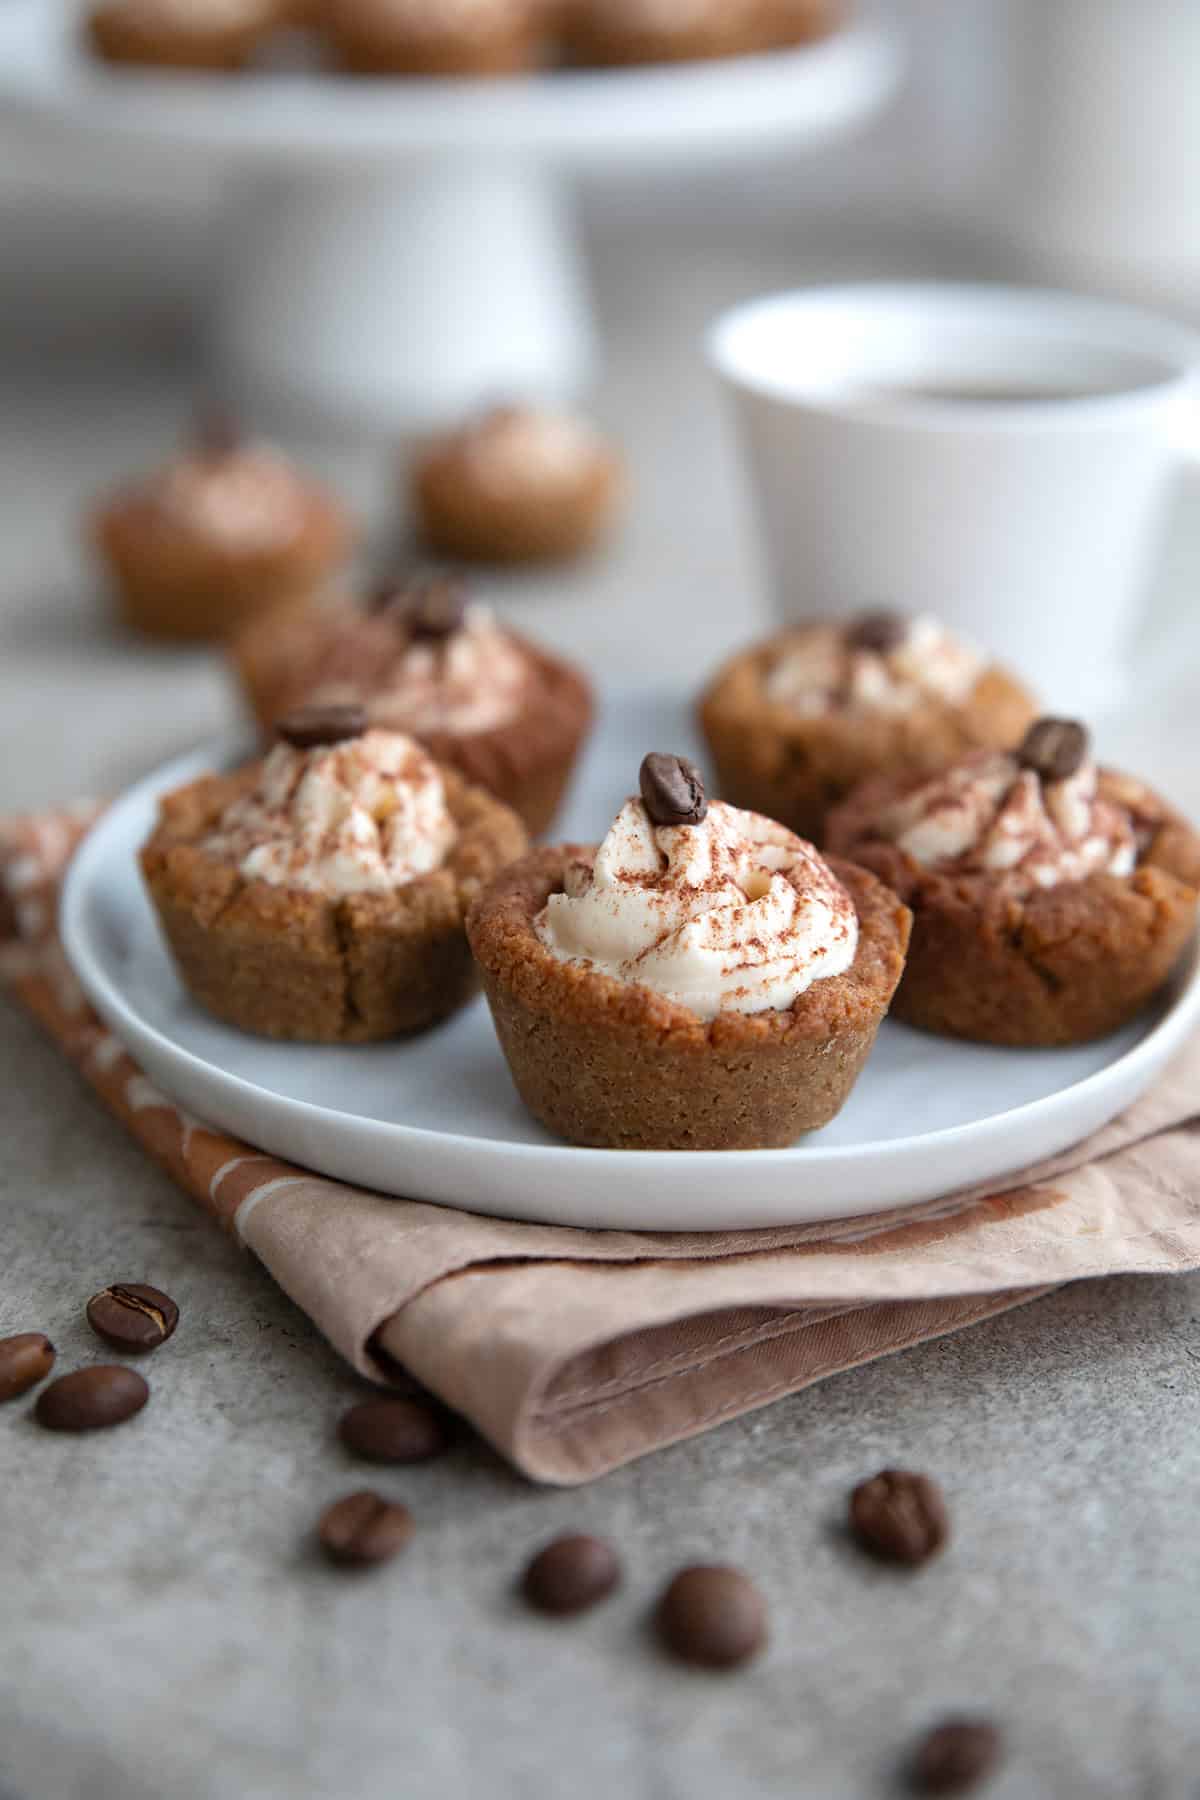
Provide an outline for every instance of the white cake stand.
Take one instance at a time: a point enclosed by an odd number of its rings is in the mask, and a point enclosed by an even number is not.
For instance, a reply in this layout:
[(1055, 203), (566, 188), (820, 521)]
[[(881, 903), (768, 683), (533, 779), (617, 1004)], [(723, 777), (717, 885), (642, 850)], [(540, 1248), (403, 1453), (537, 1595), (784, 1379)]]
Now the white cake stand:
[(161, 164), (200, 158), (230, 171), (228, 221), (215, 331), (218, 356), (233, 390), (297, 404), (335, 421), (384, 430), (434, 422), (492, 393), (570, 394), (585, 384), (592, 361), (592, 329), (564, 179), (570, 172), (711, 162), (824, 143), (863, 121), (884, 101), (898, 79), (902, 59), (893, 33), (868, 19), (813, 47), (720, 63), (482, 81), (362, 80), (297, 68), (231, 78), (116, 71), (95, 63), (80, 46), (73, 0), (7, 0), (0, 7), (0, 118), (99, 158), (132, 152)]

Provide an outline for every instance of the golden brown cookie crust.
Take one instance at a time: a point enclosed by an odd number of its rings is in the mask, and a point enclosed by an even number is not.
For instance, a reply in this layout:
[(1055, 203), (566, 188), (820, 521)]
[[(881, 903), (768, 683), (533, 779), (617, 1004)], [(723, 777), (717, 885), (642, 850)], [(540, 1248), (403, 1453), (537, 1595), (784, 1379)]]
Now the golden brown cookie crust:
[[(506, 13), (498, 9), (494, 18), (460, 22), (450, 15), (443, 30), (404, 30), (403, 22), (389, 16), (387, 6), (373, 6), (369, 0), (326, 0), (323, 18), (334, 61), (346, 73), (371, 76), (400, 75), (443, 77), (511, 75), (529, 71), (538, 66), (543, 48), (538, 9), (528, 0), (515, 0)], [(427, 0), (433, 16), (438, 0)]]
[(567, 60), (581, 66), (612, 67), (718, 59), (750, 53), (763, 47), (769, 23), (761, 0), (715, 0), (701, 13), (684, 6), (676, 20), (669, 19), (661, 7), (647, 8), (642, 21), (637, 21), (629, 7), (615, 10), (603, 0), (571, 0), (564, 14), (564, 41)]
[(829, 711), (805, 718), (768, 696), (765, 678), (798, 633), (790, 629), (737, 654), (721, 668), (699, 701), (699, 720), (717, 769), (720, 796), (733, 804), (778, 820), (800, 835), (821, 845), (828, 812), (861, 783), (879, 774), (933, 774), (978, 748), (1011, 748), (1037, 714), (1033, 699), (1013, 676), (995, 665), (984, 670), (964, 704), (929, 702), (904, 713)]
[(144, 21), (101, 5), (87, 19), (84, 26), (92, 49), (101, 59), (116, 64), (228, 73), (246, 68), (277, 21), (274, 13), (242, 25), (216, 26), (204, 29), (192, 25), (185, 31), (173, 30), (153, 20)]
[(957, 876), (923, 869), (894, 844), (872, 836), (873, 821), (915, 781), (880, 779), (861, 788), (829, 818), (828, 839), (832, 849), (871, 868), (913, 911), (913, 932), (905, 973), (893, 1005), (894, 1017), (931, 1032), (996, 1044), (1035, 1047), (1081, 1043), (1106, 1035), (1127, 1022), (1167, 980), (1193, 932), (1200, 887), (1200, 838), (1153, 791), (1123, 775), (1101, 770), (1099, 795), (1118, 804), (1136, 803), (1136, 818), (1150, 836), (1131, 877), (1102, 874), (1017, 896), (1003, 876), (981, 873)]
[(471, 996), (477, 984), (464, 929), (466, 912), (496, 873), (525, 850), (527, 839), (519, 820), (493, 797), (467, 784), (454, 770), (442, 770), (448, 808), (460, 834), (443, 866), (386, 894), (352, 894), (338, 899), (244, 879), (235, 865), (198, 847), (231, 802), (255, 780), (254, 765), (235, 774), (207, 776), (162, 799), (157, 827), (141, 853), (142, 871), (182, 979), (200, 1005), (241, 1030), (277, 1039), (333, 1043), (365, 1042), (420, 1031), (448, 1016)]
[(597, 541), (611, 521), (624, 487), (623, 467), (616, 454), (601, 445), (568, 492), (558, 484), (542, 498), (525, 493), (501, 494), (481, 488), (472, 478), (457, 441), (457, 433), (431, 443), (416, 457), (411, 470), (412, 501), (418, 530), (431, 549), (459, 561), (511, 564), (561, 561), (581, 555)]
[(816, 41), (833, 33), (842, 24), (846, 10), (842, 0), (762, 0), (762, 48), (786, 48)]
[(163, 639), (208, 640), (223, 638), (248, 621), (283, 606), (309, 602), (349, 550), (353, 535), (350, 517), (337, 501), (314, 486), (308, 496), (301, 530), (279, 546), (264, 548), (232, 547), (184, 528), (171, 528), (149, 514), (146, 502), (136, 494), (118, 495), (92, 512), (89, 535), (109, 572), (121, 617), (130, 627), (146, 635)]
[[(463, 734), (445, 732), (413, 733), (435, 758), (486, 789), (516, 812), (534, 838), (550, 828), (591, 725), (594, 711), (590, 685), (578, 669), (513, 633), (508, 634), (529, 663), (529, 699), (512, 719), (490, 730)], [(308, 702), (322, 680), (325, 649), (341, 631), (352, 630), (360, 614), (347, 607), (332, 607), (302, 613), (265, 617), (238, 634), (229, 648), (232, 664), (259, 725), (268, 732), (282, 715)], [(358, 696), (370, 709), (371, 693)]]
[(574, 1143), (628, 1149), (719, 1149), (781, 1147), (830, 1120), (843, 1104), (866, 1059), (901, 973), (909, 926), (908, 910), (870, 874), (845, 862), (832, 865), (855, 902), (860, 924), (859, 952), (847, 973), (815, 982), (789, 1009), (752, 1014), (724, 1011), (708, 1022), (649, 988), (612, 978), (555, 957), (535, 934), (534, 921), (551, 893), (561, 888), (568, 863), (595, 854), (595, 846), (561, 845), (532, 852), (495, 881), (469, 915), (468, 934), (512, 1077), (527, 1107), (548, 1129)]

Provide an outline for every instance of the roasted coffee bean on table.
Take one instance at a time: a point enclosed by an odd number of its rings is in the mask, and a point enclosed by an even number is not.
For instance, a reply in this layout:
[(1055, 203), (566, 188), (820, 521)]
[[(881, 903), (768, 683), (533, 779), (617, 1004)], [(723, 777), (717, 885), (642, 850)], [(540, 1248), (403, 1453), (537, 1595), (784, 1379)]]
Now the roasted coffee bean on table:
[(932, 1730), (919, 1745), (909, 1770), (909, 1786), (914, 1793), (928, 1795), (956, 1795), (973, 1791), (994, 1771), (1000, 1761), (1001, 1741), (997, 1728), (989, 1721), (978, 1719), (951, 1719)]
[(549, 1542), (529, 1563), (522, 1578), (522, 1590), (528, 1603), (537, 1610), (550, 1615), (563, 1616), (583, 1611), (610, 1595), (620, 1582), (620, 1565), (615, 1550), (606, 1540), (584, 1534), (562, 1536)]
[(39, 1332), (27, 1332), (0, 1339), (0, 1403), (19, 1396), (44, 1378), (52, 1369), (55, 1359), (55, 1348), (47, 1336)]
[(348, 1409), (339, 1421), (338, 1434), (344, 1446), (355, 1455), (372, 1462), (387, 1464), (410, 1464), (429, 1460), (445, 1452), (451, 1446), (452, 1434), (445, 1416), (434, 1406), (415, 1399), (383, 1396), (362, 1401)]
[(364, 1567), (387, 1561), (406, 1546), (413, 1534), (414, 1520), (407, 1508), (372, 1491), (363, 1490), (344, 1496), (326, 1509), (318, 1524), (319, 1541), (326, 1555), (338, 1565)]
[(36, 1402), (35, 1415), (39, 1423), (47, 1429), (63, 1432), (83, 1432), (115, 1426), (135, 1416), (146, 1404), (150, 1391), (145, 1379), (136, 1371), (124, 1365), (93, 1365), (60, 1377), (41, 1391)]
[(693, 825), (701, 823), (707, 815), (708, 803), (701, 773), (694, 763), (682, 756), (662, 753), (649, 753), (643, 758), (639, 773), (639, 788), (647, 813), (654, 824), (661, 826)]
[(179, 1307), (167, 1294), (149, 1285), (137, 1283), (116, 1283), (98, 1292), (87, 1302), (86, 1315), (88, 1322), (97, 1335), (115, 1347), (133, 1353), (154, 1350), (173, 1334), (179, 1319)]
[(880, 1559), (914, 1566), (924, 1563), (943, 1549), (950, 1535), (949, 1516), (938, 1484), (922, 1474), (887, 1468), (852, 1490), (849, 1507), (849, 1527), (861, 1547)]
[(713, 1668), (726, 1668), (740, 1664), (759, 1652), (767, 1640), (767, 1618), (764, 1598), (752, 1581), (738, 1569), (717, 1565), (695, 1565), (676, 1574), (663, 1595), (657, 1611), (657, 1628), (664, 1645), (680, 1660)]

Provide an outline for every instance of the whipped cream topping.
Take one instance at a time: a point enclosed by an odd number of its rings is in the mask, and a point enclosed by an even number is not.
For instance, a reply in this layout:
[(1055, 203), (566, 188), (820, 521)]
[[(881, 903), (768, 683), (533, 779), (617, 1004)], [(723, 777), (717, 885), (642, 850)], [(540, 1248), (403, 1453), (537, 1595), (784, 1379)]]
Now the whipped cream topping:
[(1087, 759), (1067, 778), (1043, 782), (1012, 754), (982, 752), (914, 790), (890, 808), (878, 823), (878, 830), (923, 867), (958, 872), (984, 872), (1011, 876), (1016, 887), (1047, 888), (1101, 872), (1124, 877), (1135, 869), (1138, 851), (1134, 823), (1126, 810), (1099, 797), (1096, 765)]
[(560, 487), (568, 491), (590, 476), (598, 460), (607, 454), (601, 435), (585, 420), (571, 415), (516, 407), (498, 408), (461, 430), (452, 442), (463, 458), (469, 478), (483, 490), (501, 496)]
[(641, 799), (630, 798), (621, 809), (592, 862), (576, 862), (566, 872), (563, 891), (552, 895), (534, 923), (539, 940), (559, 959), (582, 961), (596, 972), (649, 987), (708, 1021), (724, 1010), (750, 1013), (787, 1008), (817, 980), (841, 974), (852, 965), (857, 950), (858, 922), (852, 899), (813, 848), (772, 820), (714, 801), (700, 825), (654, 826)]
[(321, 659), (325, 676), (308, 697), (317, 704), (363, 699), (372, 722), (390, 729), (425, 734), (436, 732), (464, 735), (496, 729), (508, 723), (521, 710), (529, 678), (529, 661), (519, 646), (500, 627), (489, 608), (474, 603), (467, 608), (462, 628), (443, 640), (411, 639), (385, 614), (359, 618), (335, 639)]
[(193, 450), (179, 455), (145, 487), (145, 496), (159, 517), (169, 524), (218, 541), (235, 550), (254, 550), (288, 542), (303, 530), (309, 498), (309, 487), (289, 462), (269, 446), (249, 444), (222, 455)]
[(402, 734), (373, 730), (360, 737), (306, 751), (278, 743), (265, 758), (254, 786), (232, 803), (201, 847), (212, 854), (234, 861), (245, 878), (334, 898), (357, 893), (385, 893), (441, 866), (457, 837), (438, 767), (417, 744)]
[(930, 614), (914, 617), (900, 642), (885, 649), (860, 647), (849, 640), (852, 626), (820, 625), (800, 630), (766, 675), (767, 697), (803, 717), (816, 717), (830, 711), (905, 713), (930, 700), (956, 705), (966, 700), (983, 670), (983, 661), (976, 649), (954, 636)]

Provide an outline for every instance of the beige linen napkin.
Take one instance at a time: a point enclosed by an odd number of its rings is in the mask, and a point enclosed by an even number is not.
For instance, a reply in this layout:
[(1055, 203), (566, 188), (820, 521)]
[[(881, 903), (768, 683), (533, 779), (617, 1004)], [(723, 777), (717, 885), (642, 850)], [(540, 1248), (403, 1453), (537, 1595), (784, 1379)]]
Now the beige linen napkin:
[[(1071, 1280), (1120, 1272), (1171, 1273), (1200, 1267), (1200, 1040), (1188, 1047), (1151, 1092), (1113, 1123), (1070, 1152), (1012, 1177), (998, 1191), (965, 1193), (903, 1211), (798, 1229), (719, 1234), (592, 1232), (510, 1222), (364, 1192), (293, 1167), (186, 1116), (149, 1082), (91, 1011), (63, 959), (54, 925), (59, 879), (91, 813), (76, 810), (0, 823), (0, 977), (50, 1032), (128, 1129), (202, 1205), (239, 1236), (351, 1363), (381, 1381), (402, 1366), (467, 1418), (533, 1480), (574, 1484), (849, 1367), (992, 1316)], [(731, 1183), (745, 1178), (731, 1159)]]

